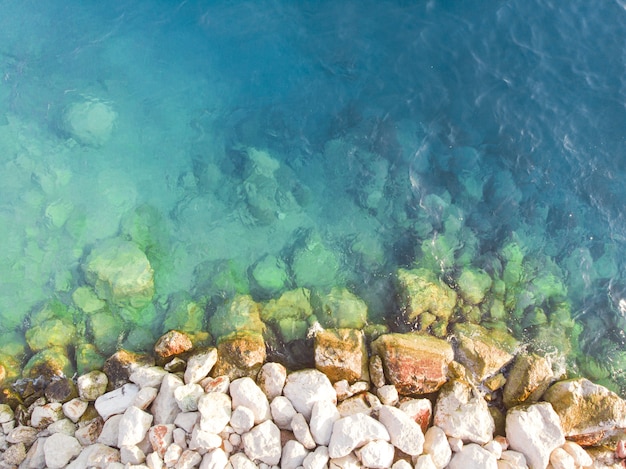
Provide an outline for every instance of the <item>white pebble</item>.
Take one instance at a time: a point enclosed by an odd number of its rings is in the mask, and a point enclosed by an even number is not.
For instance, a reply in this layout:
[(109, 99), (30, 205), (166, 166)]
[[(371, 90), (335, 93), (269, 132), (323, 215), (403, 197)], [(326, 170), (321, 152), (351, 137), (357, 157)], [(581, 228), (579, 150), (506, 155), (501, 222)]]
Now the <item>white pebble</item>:
[(395, 385), (386, 385), (377, 389), (376, 393), (383, 405), (393, 406), (397, 404), (399, 400), (398, 392)]
[(297, 413), (293, 418), (291, 422), (291, 428), (293, 432), (295, 437), (306, 449), (310, 450), (316, 448), (316, 443), (311, 433), (308, 425), (305, 418), (301, 413)]

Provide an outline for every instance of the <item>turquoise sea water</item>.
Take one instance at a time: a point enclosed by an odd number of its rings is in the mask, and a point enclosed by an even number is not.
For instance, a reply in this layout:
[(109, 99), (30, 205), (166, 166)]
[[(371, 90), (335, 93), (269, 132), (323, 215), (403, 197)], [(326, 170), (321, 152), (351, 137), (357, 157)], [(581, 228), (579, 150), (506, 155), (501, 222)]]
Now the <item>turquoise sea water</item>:
[[(575, 357), (584, 374), (623, 385), (621, 370), (626, 361), (626, 280), (624, 271), (626, 234), (626, 5), (623, 0), (585, 1), (299, 1), (129, 1), (121, 2), (0, 0), (0, 329), (1, 355), (27, 359), (31, 351), (20, 343), (44, 305), (52, 299), (74, 308), (72, 294), (87, 283), (84, 266), (91, 251), (106, 239), (119, 237), (139, 243), (154, 268), (156, 292), (152, 308), (131, 320), (118, 311), (121, 325), (108, 347), (147, 344), (161, 333), (169, 306), (185, 292), (212, 316), (217, 303), (244, 292), (263, 302), (297, 286), (323, 292), (342, 286), (367, 301), (370, 321), (395, 323), (394, 279), (398, 268), (425, 267), (455, 288), (460, 273), (470, 265), (503, 280), (517, 264), (516, 297), (505, 313), (518, 315), (517, 333), (550, 324), (571, 332), (571, 318), (582, 328)], [(96, 320), (74, 310), (76, 340), (92, 341)], [(76, 111), (78, 105), (97, 107), (96, 117)], [(264, 278), (259, 266), (269, 266), (274, 278)], [(75, 128), (97, 130), (79, 139)], [(550, 316), (565, 303), (568, 315)]]

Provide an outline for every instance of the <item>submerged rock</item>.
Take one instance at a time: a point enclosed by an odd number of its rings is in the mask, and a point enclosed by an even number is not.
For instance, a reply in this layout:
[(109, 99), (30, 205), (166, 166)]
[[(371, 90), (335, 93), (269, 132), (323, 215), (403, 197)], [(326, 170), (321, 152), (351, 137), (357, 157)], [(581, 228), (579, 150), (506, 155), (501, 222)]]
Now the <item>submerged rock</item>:
[(96, 98), (85, 97), (82, 101), (76, 102), (69, 105), (65, 110), (62, 119), (62, 128), (72, 137), (81, 144), (97, 147), (101, 146), (109, 140), (115, 126), (118, 115), (114, 110), (111, 105)]
[(46, 381), (50, 381), (53, 377), (71, 377), (74, 373), (74, 368), (71, 361), (67, 355), (66, 349), (59, 347), (53, 347), (40, 351), (31, 357), (24, 367), (22, 374), (23, 378), (42, 378)]
[(118, 238), (112, 238), (99, 243), (92, 251), (83, 265), (87, 281), (94, 287), (99, 298), (106, 300), (117, 306), (138, 309), (145, 307), (152, 299), (154, 292), (154, 272), (146, 256), (134, 243)]
[(317, 318), (322, 327), (329, 328), (344, 328), (363, 329), (367, 322), (367, 317), (368, 309), (365, 302), (345, 288), (334, 287), (328, 294), (320, 297), (316, 309)]
[(481, 269), (471, 268), (465, 268), (462, 272), (457, 281), (461, 296), (462, 296), (463, 300), (470, 304), (477, 305), (483, 301), (492, 284), (491, 277), (486, 272)]
[(454, 357), (452, 346), (446, 341), (430, 336), (417, 333), (410, 333), (402, 334), (393, 333), (382, 335), (371, 344), (372, 353), (381, 357), (386, 377), (389, 382), (395, 386), (401, 395), (415, 395), (431, 393), (437, 390), (447, 381), (448, 367)]
[(262, 333), (265, 327), (261, 319), (261, 305), (253, 300), (250, 295), (238, 295), (231, 301), (219, 306), (209, 320), (209, 328), (210, 332), (218, 341), (223, 337), (227, 336), (234, 333), (247, 331), (248, 332)]
[(554, 375), (550, 363), (548, 359), (539, 355), (523, 353), (517, 356), (506, 383), (504, 387), (503, 398), (506, 407), (510, 408), (523, 403), (534, 403), (538, 401), (554, 379)]
[(310, 302), (311, 291), (303, 287), (283, 293), (278, 299), (272, 299), (264, 305), (261, 314), (261, 319), (267, 324), (269, 324), (277, 330), (284, 342), (290, 342), (297, 339), (305, 339), (309, 325), (308, 320), (313, 313), (313, 309)]

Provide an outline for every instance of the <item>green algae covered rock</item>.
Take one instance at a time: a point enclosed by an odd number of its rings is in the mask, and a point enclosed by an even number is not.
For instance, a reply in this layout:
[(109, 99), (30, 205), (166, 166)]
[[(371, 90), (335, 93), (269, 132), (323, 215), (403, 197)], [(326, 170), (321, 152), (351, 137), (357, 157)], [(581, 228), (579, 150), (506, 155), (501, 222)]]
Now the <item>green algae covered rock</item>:
[(272, 255), (266, 255), (255, 265), (252, 271), (252, 277), (259, 287), (271, 293), (274, 293), (284, 289), (289, 279), (284, 261)]
[(457, 238), (452, 234), (439, 234), (429, 239), (424, 240), (420, 246), (421, 252), (420, 264), (426, 268), (435, 271), (446, 271), (454, 267), (456, 253), (461, 248), (461, 244)]
[(333, 287), (328, 295), (319, 296), (316, 300), (315, 310), (317, 319), (320, 324), (323, 328), (344, 328), (361, 329), (366, 326), (367, 320), (368, 309), (365, 302), (345, 288)]
[(222, 338), (231, 334), (244, 331), (262, 333), (265, 327), (261, 319), (261, 305), (253, 300), (251, 296), (247, 295), (237, 295), (233, 300), (218, 306), (215, 312), (209, 320), (209, 331), (218, 341)]
[(22, 376), (25, 378), (35, 379), (40, 377), (47, 381), (56, 376), (61, 377), (70, 377), (74, 375), (74, 368), (65, 348), (61, 347), (52, 347), (41, 351), (32, 356), (28, 361), (23, 369)]
[(91, 334), (93, 343), (99, 352), (105, 355), (109, 355), (115, 352), (126, 327), (123, 321), (117, 316), (108, 310), (102, 311), (94, 314), (89, 317), (88, 324), (88, 330)]
[(72, 299), (75, 305), (82, 311), (87, 314), (90, 314), (101, 310), (105, 308), (106, 302), (98, 297), (91, 287), (83, 286), (75, 290), (72, 295)]
[(311, 292), (303, 287), (283, 293), (278, 299), (272, 299), (265, 304), (261, 312), (261, 319), (266, 323), (277, 329), (281, 337), (284, 342), (290, 342), (297, 339), (305, 339), (309, 325), (309, 320), (313, 313), (313, 309), (311, 305)]
[(97, 351), (96, 347), (93, 344), (83, 343), (75, 346), (75, 361), (78, 375), (82, 375), (90, 371), (102, 369), (105, 362), (105, 357)]
[(93, 286), (99, 298), (107, 301), (116, 306), (140, 309), (150, 303), (154, 294), (154, 272), (145, 254), (135, 243), (118, 238), (113, 238), (101, 242), (93, 249), (83, 265), (83, 269), (88, 283)]
[[(457, 294), (431, 271), (427, 269), (420, 268), (411, 270), (399, 269), (397, 277), (398, 300), (405, 319), (409, 324), (417, 325), (420, 318), (424, 313), (429, 313), (428, 320), (421, 326), (429, 325), (439, 319), (447, 321), (453, 314), (457, 299)], [(424, 330), (425, 326), (419, 329)]]
[(461, 297), (466, 302), (473, 305), (478, 305), (484, 300), (485, 296), (491, 287), (492, 283), (491, 277), (482, 269), (470, 268), (465, 268), (462, 272), (457, 281)]
[(121, 230), (122, 236), (135, 243), (146, 255), (152, 265), (156, 270), (161, 265), (168, 253), (170, 245), (169, 233), (164, 219), (160, 212), (153, 206), (146, 204), (142, 204), (124, 216), (121, 222)]
[(319, 234), (314, 233), (307, 238), (303, 246), (294, 253), (293, 259), (291, 267), (296, 285), (300, 287), (315, 288), (325, 288), (333, 286), (337, 284), (338, 275), (340, 264), (337, 255), (324, 244)]
[(184, 292), (177, 292), (170, 295), (168, 299), (166, 312), (161, 331), (163, 333), (174, 329), (192, 333), (204, 329), (204, 321), (206, 305), (204, 301), (194, 301), (188, 293)]
[(37, 352), (52, 347), (66, 347), (74, 342), (76, 338), (76, 329), (74, 325), (59, 319), (47, 319), (34, 326), (27, 330), (25, 335), (27, 343), (32, 351)]
[(243, 377), (251, 377), (255, 379), (261, 367), (266, 362), (266, 345), (262, 334), (254, 331), (239, 331), (220, 338), (217, 345), (218, 355), (218, 359), (210, 373), (211, 377), (227, 376), (232, 380)]

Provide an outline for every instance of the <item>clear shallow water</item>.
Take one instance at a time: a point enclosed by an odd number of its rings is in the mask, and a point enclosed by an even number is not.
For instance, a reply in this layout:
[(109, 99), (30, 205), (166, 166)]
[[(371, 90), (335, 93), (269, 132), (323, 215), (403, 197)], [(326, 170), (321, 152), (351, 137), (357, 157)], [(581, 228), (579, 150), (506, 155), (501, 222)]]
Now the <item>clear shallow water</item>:
[[(130, 218), (139, 211), (153, 238), (149, 257), (156, 271), (156, 312), (148, 336), (158, 336), (170, 293), (228, 297), (238, 289), (237, 278), (260, 301), (280, 294), (249, 283), (256, 264), (269, 254), (284, 262), (288, 276), (284, 289), (305, 286), (324, 291), (332, 285), (346, 286), (367, 301), (372, 321), (393, 320), (392, 278), (398, 267), (426, 266), (451, 282), (469, 264), (499, 277), (506, 266), (505, 246), (516, 243), (524, 253), (526, 284), (534, 297), (529, 306), (555, 307), (529, 286), (550, 273), (566, 288), (571, 314), (581, 325), (579, 364), (584, 368), (588, 353), (620, 379), (625, 349), (626, 280), (624, 276), (626, 139), (626, 4), (616, 0), (592, 5), (578, 0), (565, 3), (539, 1), (479, 2), (470, 8), (455, 2), (130, 2), (112, 7), (96, 2), (63, 2), (63, 6), (0, 0), (0, 249), (0, 328), (7, 342), (31, 323), (31, 313), (52, 297), (71, 304), (71, 293), (86, 282), (81, 266), (98, 241), (120, 235), (129, 237)], [(116, 113), (115, 128), (100, 146), (75, 142), (64, 120), (71, 105), (88, 99), (104, 103)], [(332, 272), (298, 276), (295, 265), (296, 252), (319, 241), (334, 259)], [(270, 178), (253, 180), (255, 149), (269, 156)], [(215, 287), (215, 277), (231, 271), (230, 287)]]

